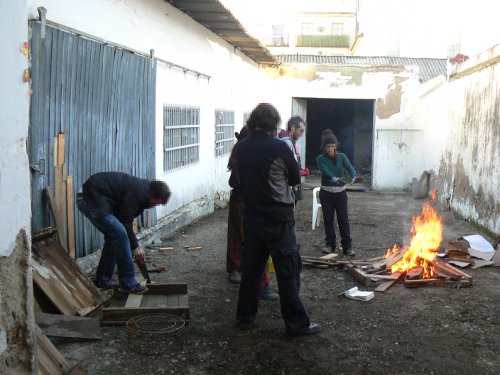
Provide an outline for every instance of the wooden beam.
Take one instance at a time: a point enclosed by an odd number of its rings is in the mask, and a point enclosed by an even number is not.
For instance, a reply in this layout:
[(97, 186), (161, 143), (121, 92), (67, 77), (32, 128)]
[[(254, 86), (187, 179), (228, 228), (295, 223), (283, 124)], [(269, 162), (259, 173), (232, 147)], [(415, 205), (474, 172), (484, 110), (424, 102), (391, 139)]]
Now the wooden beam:
[(463, 279), (459, 280), (432, 279), (421, 279), (419, 280), (405, 280), (404, 285), (409, 288), (413, 288), (429, 286), (441, 286), (458, 287), (456, 288), (463, 287), (470, 287), (472, 284), (472, 280), (467, 280)]
[(36, 353), (37, 353), (38, 373), (40, 375), (61, 375), (67, 372), (70, 368), (70, 366), (62, 355), (43, 332), (41, 328), (35, 323), (36, 341), (37, 348)]
[(372, 281), (370, 277), (366, 277), (368, 276), (363, 272), (357, 268), (351, 265), (348, 265), (347, 268), (348, 271), (351, 276), (363, 285), (368, 286), (372, 285)]
[(143, 295), (131, 294), (129, 294), (126, 302), (124, 308), (133, 308), (140, 307), (143, 297)]
[(68, 250), (69, 254), (72, 259), (76, 259), (75, 238), (74, 215), (73, 185), (73, 180), (72, 176), (67, 176), (66, 185), (66, 196), (67, 218), (67, 234)]
[(47, 336), (52, 336), (69, 338), (90, 339), (101, 339), (99, 320), (96, 318), (89, 318), (73, 316), (67, 316), (58, 314), (36, 313), (35, 318), (36, 322), (38, 325)]

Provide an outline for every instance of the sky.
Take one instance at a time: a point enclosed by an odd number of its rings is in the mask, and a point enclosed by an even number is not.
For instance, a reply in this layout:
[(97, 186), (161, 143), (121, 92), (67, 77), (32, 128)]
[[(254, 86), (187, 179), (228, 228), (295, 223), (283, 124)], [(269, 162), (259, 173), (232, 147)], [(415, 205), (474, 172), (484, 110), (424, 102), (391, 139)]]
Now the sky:
[[(364, 28), (372, 31), (376, 34), (381, 30), (397, 30), (405, 36), (406, 40), (412, 40), (423, 43), (422, 30), (426, 31), (429, 38), (447, 38), (451, 35), (458, 34), (453, 30), (460, 29), (463, 47), (469, 55), (474, 55), (500, 43), (500, 26), (498, 26), (498, 14), (500, 14), (500, 0), (476, 0), (472, 1), (452, 0), (359, 0), (360, 6), (360, 33)], [(294, 13), (313, 10), (326, 11), (335, 8), (335, 4), (352, 3), (352, 0), (220, 0), (224, 4), (251, 34), (258, 36), (258, 24), (272, 24), (274, 20), (282, 18)]]

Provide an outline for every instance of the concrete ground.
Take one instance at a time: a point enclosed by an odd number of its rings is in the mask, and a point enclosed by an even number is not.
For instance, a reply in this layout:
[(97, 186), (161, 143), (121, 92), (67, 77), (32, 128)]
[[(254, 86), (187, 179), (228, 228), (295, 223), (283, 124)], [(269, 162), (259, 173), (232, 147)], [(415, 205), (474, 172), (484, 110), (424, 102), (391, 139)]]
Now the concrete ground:
[[(290, 339), (283, 335), (283, 325), (278, 302), (262, 302), (257, 319), (258, 329), (243, 332), (234, 326), (238, 289), (228, 282), (225, 269), (227, 219), (228, 209), (223, 208), (162, 240), (175, 249), (168, 253), (147, 251), (153, 263), (167, 267), (166, 273), (152, 274), (154, 283), (187, 283), (191, 319), (186, 334), (186, 342), (182, 348), (167, 346), (153, 340), (146, 343), (157, 354), (147, 355), (135, 353), (127, 348), (127, 328), (120, 326), (102, 328), (102, 341), (57, 341), (56, 345), (70, 362), (90, 358), (89, 374), (280, 374), (498, 374), (500, 367), (500, 268), (488, 267), (465, 271), (473, 277), (473, 286), (469, 288), (431, 287), (409, 289), (399, 284), (384, 293), (375, 293), (375, 298), (368, 302), (354, 301), (337, 295), (354, 286), (366, 291), (376, 288), (359, 285), (345, 270), (337, 268), (322, 269), (303, 268), (301, 296), (313, 322), (320, 323), (323, 329), (320, 335)], [(413, 199), (405, 193), (380, 193), (368, 191), (348, 193), (353, 246), (359, 260), (382, 255), (395, 243), (404, 243), (408, 241), (413, 216), (421, 211), (423, 201)], [(311, 230), (311, 210), (312, 188), (319, 185), (319, 177), (311, 176), (304, 185), (304, 200), (297, 205), (296, 230), (303, 255), (320, 256), (324, 234), (323, 227)], [(458, 237), (478, 233), (478, 229), (445, 209), (437, 207), (444, 226), (442, 246)], [(202, 251), (188, 252), (183, 246), (202, 246)]]

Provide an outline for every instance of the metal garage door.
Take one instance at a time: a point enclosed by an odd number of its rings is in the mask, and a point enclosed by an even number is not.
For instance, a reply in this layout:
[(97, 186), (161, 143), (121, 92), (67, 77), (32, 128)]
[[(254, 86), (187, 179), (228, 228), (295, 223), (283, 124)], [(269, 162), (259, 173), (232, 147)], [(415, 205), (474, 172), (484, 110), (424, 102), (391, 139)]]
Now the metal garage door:
[[(101, 171), (122, 171), (142, 178), (155, 178), (155, 94), (156, 62), (152, 59), (50, 26), (45, 26), (43, 39), (41, 23), (32, 21), (30, 42), (32, 90), (30, 115), (29, 154), (32, 171), (32, 227), (34, 232), (53, 224), (44, 191), (47, 186), (54, 186), (54, 137), (61, 132), (65, 134), (65, 159), (68, 169), (68, 174), (73, 176), (74, 196), (82, 184), (91, 174)], [(76, 255), (81, 257), (101, 246), (102, 237), (75, 208)], [(149, 226), (155, 223), (154, 209), (152, 215), (144, 225)]]

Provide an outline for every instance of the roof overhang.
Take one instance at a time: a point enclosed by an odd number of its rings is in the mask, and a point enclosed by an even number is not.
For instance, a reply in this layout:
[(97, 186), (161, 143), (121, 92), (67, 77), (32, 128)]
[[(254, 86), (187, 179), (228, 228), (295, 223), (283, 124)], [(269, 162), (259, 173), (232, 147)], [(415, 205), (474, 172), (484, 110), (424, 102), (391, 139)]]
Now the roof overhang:
[(225, 8), (219, 0), (165, 0), (173, 6), (177, 8), (225, 40), (257, 63), (265, 65), (279, 65), (280, 63), (259, 41), (247, 33), (245, 29), (229, 10)]

